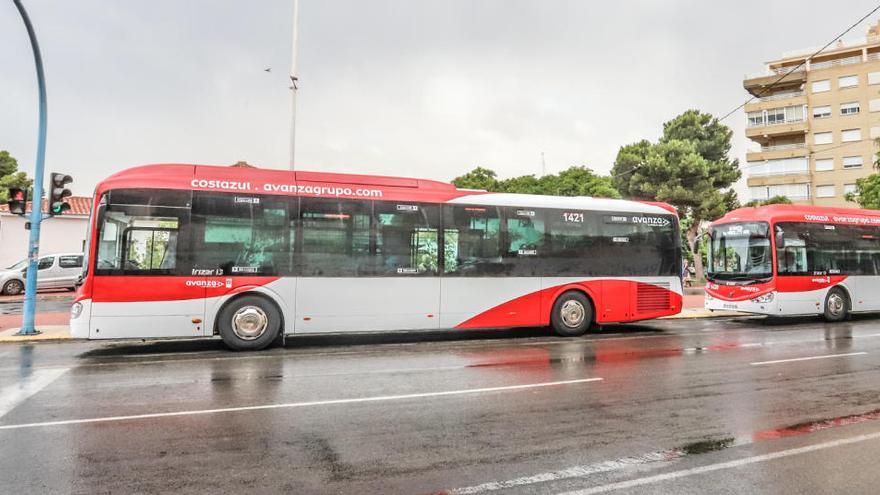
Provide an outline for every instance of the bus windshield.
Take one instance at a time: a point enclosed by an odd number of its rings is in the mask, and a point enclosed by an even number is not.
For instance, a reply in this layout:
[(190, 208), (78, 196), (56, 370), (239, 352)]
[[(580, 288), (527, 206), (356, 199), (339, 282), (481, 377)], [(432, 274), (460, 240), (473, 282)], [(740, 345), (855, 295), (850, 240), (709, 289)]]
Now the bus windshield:
[(716, 280), (733, 281), (752, 283), (772, 277), (772, 256), (769, 235), (769, 225), (765, 222), (744, 222), (727, 224), (714, 227), (710, 230), (710, 236), (708, 278)]

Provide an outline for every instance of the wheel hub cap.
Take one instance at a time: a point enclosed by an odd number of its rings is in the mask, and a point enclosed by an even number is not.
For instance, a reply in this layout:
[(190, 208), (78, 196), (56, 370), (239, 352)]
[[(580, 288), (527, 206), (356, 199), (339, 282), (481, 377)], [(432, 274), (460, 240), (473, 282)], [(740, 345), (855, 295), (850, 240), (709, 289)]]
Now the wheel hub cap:
[(585, 316), (585, 307), (579, 302), (574, 300), (570, 300), (563, 303), (561, 310), (561, 319), (566, 326), (570, 328), (575, 328), (579, 326), (583, 323)]
[(268, 318), (265, 312), (261, 308), (254, 306), (245, 306), (236, 311), (232, 318), (232, 328), (235, 334), (240, 338), (244, 340), (253, 340), (259, 338), (266, 330), (268, 323)]
[(828, 301), (828, 309), (830, 313), (836, 316), (840, 314), (843, 310), (844, 306), (844, 302), (842, 297), (838, 294), (830, 294)]

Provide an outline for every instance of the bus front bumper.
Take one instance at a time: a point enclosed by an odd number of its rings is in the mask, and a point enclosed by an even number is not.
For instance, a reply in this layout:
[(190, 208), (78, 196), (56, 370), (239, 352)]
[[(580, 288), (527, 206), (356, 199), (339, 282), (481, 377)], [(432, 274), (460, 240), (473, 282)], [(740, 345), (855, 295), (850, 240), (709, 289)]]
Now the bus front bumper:
[(771, 292), (755, 299), (736, 301), (728, 301), (714, 297), (706, 293), (704, 299), (704, 307), (709, 310), (716, 311), (733, 311), (766, 315), (773, 315), (777, 313), (777, 296), (776, 292)]

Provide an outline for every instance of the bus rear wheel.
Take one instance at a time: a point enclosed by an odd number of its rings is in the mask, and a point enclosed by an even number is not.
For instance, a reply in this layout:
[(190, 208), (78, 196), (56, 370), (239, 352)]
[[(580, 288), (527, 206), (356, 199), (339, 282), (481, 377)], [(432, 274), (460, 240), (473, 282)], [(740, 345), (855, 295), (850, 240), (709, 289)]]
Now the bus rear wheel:
[(226, 304), (218, 315), (218, 328), (223, 341), (228, 347), (234, 350), (260, 350), (270, 345), (276, 340), (281, 329), (281, 314), (277, 307), (265, 298), (257, 296), (242, 296)]
[(824, 320), (831, 322), (836, 322), (841, 321), (847, 318), (849, 314), (849, 299), (845, 291), (839, 287), (835, 287), (830, 290), (826, 296), (824, 307)]
[(580, 336), (586, 333), (592, 323), (593, 317), (593, 310), (589, 300), (583, 293), (576, 291), (570, 291), (564, 293), (558, 297), (553, 306), (551, 314), (551, 324), (556, 334), (565, 337), (569, 337)]

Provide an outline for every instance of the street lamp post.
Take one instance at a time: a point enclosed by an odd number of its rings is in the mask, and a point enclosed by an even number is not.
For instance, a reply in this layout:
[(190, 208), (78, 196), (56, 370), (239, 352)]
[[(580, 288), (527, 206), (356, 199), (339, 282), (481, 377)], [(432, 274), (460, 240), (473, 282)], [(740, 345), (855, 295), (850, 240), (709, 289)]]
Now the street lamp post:
[(39, 249), (40, 229), (42, 218), (42, 189), (44, 170), (47, 122), (47, 103), (45, 79), (41, 54), (33, 27), (25, 9), (20, 0), (13, 0), (24, 22), (31, 44), (35, 62), (39, 93), (39, 119), (38, 142), (34, 178), (28, 249), (28, 262), (25, 289), (25, 296), (22, 325), (17, 335), (34, 335), (38, 333), (35, 327), (36, 291)]
[(291, 170), (295, 169), (296, 112), (298, 84), (297, 69), (298, 21), (299, 0), (293, 0), (293, 15), (291, 69), (290, 68), (291, 90), (291, 97), (292, 103), (291, 112), (290, 147), (289, 165)]

